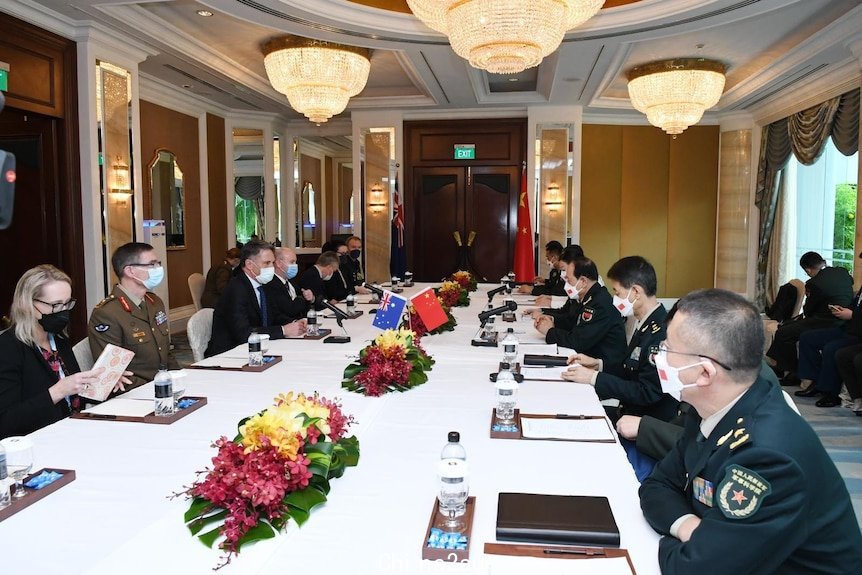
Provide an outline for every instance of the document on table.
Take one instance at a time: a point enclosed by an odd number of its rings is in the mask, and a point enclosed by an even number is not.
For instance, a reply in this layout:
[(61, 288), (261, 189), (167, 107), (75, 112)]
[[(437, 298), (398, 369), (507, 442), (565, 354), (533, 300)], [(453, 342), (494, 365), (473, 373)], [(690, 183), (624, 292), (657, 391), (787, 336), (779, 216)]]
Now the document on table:
[(526, 380), (558, 380), (562, 381), (562, 373), (568, 370), (570, 366), (552, 366), (548, 367), (530, 366), (521, 365), (521, 373)]
[(632, 571), (627, 559), (623, 557), (596, 557), (572, 559), (564, 559), (509, 556), (486, 555), (482, 558), (489, 564), (489, 573), (493, 575), (520, 575), (539, 572), (545, 575), (632, 575)]
[(213, 357), (204, 359), (193, 364), (193, 366), (198, 367), (226, 368), (230, 368), (234, 369), (241, 368), (249, 362), (247, 357), (240, 358), (236, 357), (215, 356)]
[(611, 430), (607, 419), (603, 417), (582, 419), (576, 416), (570, 416), (559, 418), (531, 418), (523, 414), (520, 419), (522, 428), (522, 436), (526, 439), (554, 439), (578, 441), (614, 441), (614, 436)]
[(134, 399), (116, 398), (84, 410), (81, 412), (96, 415), (120, 416), (141, 417), (151, 414), (154, 410), (154, 402), (152, 401)]

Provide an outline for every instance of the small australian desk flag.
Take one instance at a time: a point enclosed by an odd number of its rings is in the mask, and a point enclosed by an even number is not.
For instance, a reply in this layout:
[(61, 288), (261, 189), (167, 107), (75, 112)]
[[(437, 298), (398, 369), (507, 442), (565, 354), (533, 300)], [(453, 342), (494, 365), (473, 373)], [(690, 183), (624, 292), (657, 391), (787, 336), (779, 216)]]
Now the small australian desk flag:
[(379, 306), (372, 325), (381, 329), (397, 329), (400, 323), (401, 319), (407, 300), (389, 291), (385, 291), (380, 300)]

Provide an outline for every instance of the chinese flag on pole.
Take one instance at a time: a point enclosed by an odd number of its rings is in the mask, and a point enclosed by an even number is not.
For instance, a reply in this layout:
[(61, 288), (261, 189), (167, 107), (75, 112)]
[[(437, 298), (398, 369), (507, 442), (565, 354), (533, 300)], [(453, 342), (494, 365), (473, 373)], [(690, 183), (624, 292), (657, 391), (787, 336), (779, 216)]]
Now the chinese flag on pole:
[(517, 282), (530, 282), (535, 276), (535, 269), (533, 243), (527, 188), (527, 181), (526, 164), (522, 169), (521, 187), (519, 199), (517, 222), (518, 229), (515, 241), (513, 269)]
[(428, 331), (433, 330), (442, 325), (448, 320), (447, 316), (433, 289), (429, 287), (423, 290), (411, 298), (411, 302), (416, 312), (422, 320)]

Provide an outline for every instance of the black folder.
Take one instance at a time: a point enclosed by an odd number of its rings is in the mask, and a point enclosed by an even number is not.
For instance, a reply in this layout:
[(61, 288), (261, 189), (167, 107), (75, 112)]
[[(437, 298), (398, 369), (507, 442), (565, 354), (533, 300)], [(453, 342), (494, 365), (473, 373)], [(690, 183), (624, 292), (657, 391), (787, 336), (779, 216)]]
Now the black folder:
[(552, 544), (568, 544), (592, 546), (620, 547), (620, 534), (607, 498), (595, 496), (574, 496), (510, 493), (499, 493), (496, 532), (497, 540)]
[(563, 366), (567, 365), (567, 357), (565, 356), (543, 355), (533, 354), (525, 354), (523, 364), (526, 366), (541, 366), (546, 367), (559, 366)]

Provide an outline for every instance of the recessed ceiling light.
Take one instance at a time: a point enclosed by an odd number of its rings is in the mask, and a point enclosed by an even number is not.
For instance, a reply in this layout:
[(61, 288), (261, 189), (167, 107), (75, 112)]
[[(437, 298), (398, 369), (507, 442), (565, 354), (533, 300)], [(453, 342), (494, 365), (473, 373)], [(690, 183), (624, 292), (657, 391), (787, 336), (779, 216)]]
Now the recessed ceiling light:
[(184, 84), (181, 86), (185, 89), (191, 89), (192, 86), (188, 84)]
[(202, 17), (212, 17), (213, 15), (214, 14), (210, 11), (206, 10), (198, 10), (197, 9), (196, 14)]

